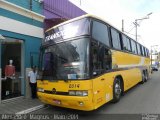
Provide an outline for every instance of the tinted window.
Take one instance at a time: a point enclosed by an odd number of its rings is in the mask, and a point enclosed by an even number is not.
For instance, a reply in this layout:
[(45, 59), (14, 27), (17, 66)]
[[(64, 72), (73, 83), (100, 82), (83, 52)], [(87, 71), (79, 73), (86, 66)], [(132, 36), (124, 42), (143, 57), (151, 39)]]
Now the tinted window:
[(137, 50), (135, 41), (131, 40), (132, 52), (136, 54), (137, 54)]
[(93, 21), (93, 22), (92, 37), (96, 40), (97, 40), (104, 44), (109, 46), (109, 40), (108, 31), (108, 27), (106, 25), (96, 21)]
[(121, 49), (120, 41), (120, 37), (118, 31), (116, 31), (116, 30), (112, 28), (111, 30), (111, 34), (113, 47), (117, 49)]
[(123, 45), (123, 50), (131, 51), (130, 42), (129, 38), (128, 38), (124, 35), (122, 35)]
[(147, 57), (149, 57), (149, 51), (150, 50), (146, 49)]
[(49, 44), (57, 42), (63, 41), (63, 39), (66, 39), (78, 36), (84, 35), (88, 35), (89, 33), (90, 20), (86, 18), (82, 19), (68, 23), (60, 26), (56, 28), (52, 29), (49, 31), (45, 33), (45, 38), (43, 42), (43, 44)]
[(87, 79), (89, 76), (89, 63), (88, 65), (89, 59), (89, 38), (78, 38), (80, 39), (65, 42), (49, 46), (45, 48), (43, 48), (43, 59), (41, 62), (42, 66), (41, 64), (42, 75), (41, 73), (43, 79), (48, 79), (52, 80), (65, 79), (65, 80), (70, 79)]
[(92, 66), (93, 76), (99, 75), (103, 73), (107, 70), (110, 70), (112, 67), (111, 58), (112, 60), (111, 56), (111, 53), (109, 49), (108, 49), (102, 44), (98, 44), (97, 42), (93, 41), (92, 40), (91, 49), (91, 54), (92, 52), (91, 57), (92, 60), (91, 61)]
[(143, 51), (143, 56), (146, 56), (146, 52), (144, 47), (142, 47)]
[(145, 47), (143, 47), (144, 51), (144, 56), (148, 56), (146, 55), (146, 51)]
[(144, 49), (142, 45), (141, 48), (143, 57), (145, 54), (144, 53)]
[(139, 44), (137, 42), (137, 46), (138, 54), (141, 55), (141, 49)]
[(146, 47), (145, 50), (145, 56), (148, 56), (148, 53)]

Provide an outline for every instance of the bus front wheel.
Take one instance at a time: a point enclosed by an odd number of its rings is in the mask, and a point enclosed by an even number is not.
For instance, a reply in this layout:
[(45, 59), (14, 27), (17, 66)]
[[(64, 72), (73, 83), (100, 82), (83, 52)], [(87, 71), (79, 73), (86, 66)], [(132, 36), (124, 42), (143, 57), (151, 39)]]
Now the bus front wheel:
[(113, 88), (113, 98), (112, 102), (115, 103), (119, 101), (122, 93), (122, 84), (120, 78), (116, 78), (114, 81)]

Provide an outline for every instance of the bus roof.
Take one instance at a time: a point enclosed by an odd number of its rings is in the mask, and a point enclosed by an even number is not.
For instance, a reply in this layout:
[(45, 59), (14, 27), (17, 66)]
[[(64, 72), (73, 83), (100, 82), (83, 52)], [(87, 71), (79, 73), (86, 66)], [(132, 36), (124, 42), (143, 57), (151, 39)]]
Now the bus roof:
[(120, 30), (111, 24), (107, 21), (101, 18), (94, 15), (88, 14), (83, 15), (72, 19), (71, 19), (59, 24), (52, 27), (46, 30), (45, 32), (47, 32), (53, 29), (68, 23), (75, 21), (80, 19), (89, 17), (98, 19), (105, 22), (110, 25), (114, 27), (116, 29), (120, 31)]
[[(140, 44), (140, 43), (136, 41), (132, 38), (127, 35), (127, 34), (123, 32), (119, 29), (107, 21), (97, 16), (89, 14), (85, 14), (85, 15), (80, 16), (66, 21), (52, 27), (46, 30), (45, 32), (47, 32), (53, 29), (66, 24), (74, 21), (79, 20), (83, 18), (87, 18), (88, 17), (97, 19), (102, 21), (106, 23), (114, 28), (123, 34), (130, 38), (136, 42)], [(144, 46), (143, 44), (142, 46)]]

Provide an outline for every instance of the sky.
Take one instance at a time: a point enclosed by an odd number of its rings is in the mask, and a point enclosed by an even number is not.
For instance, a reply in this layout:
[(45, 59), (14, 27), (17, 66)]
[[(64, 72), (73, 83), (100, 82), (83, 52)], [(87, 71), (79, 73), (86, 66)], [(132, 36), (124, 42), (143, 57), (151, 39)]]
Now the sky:
[(138, 41), (150, 49), (151, 49), (151, 45), (153, 49), (154, 47), (152, 46), (158, 45), (159, 45), (156, 49), (160, 50), (160, 0), (69, 0), (73, 3), (79, 7), (83, 10), (90, 14), (92, 14), (102, 18), (103, 19), (107, 21), (114, 26), (120, 30), (122, 29), (122, 18), (124, 21), (124, 30), (126, 33), (128, 35), (134, 39), (135, 39), (135, 25), (132, 23), (135, 22), (135, 19), (140, 19), (145, 17), (148, 15), (147, 14), (151, 13), (153, 14), (149, 15), (149, 19), (139, 20), (138, 20), (139, 26), (137, 29), (138, 33)]

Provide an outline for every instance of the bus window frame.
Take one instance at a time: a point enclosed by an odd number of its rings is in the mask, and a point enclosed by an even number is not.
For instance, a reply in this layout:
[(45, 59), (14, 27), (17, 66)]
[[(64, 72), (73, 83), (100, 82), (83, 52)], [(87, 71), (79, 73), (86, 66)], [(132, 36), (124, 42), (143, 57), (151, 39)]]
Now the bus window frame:
[[(131, 39), (131, 47), (132, 49), (131, 49), (133, 54), (138, 55), (137, 46), (137, 42), (135, 40)], [(135, 46), (134, 47), (133, 44), (132, 43), (135, 43)], [(137, 50), (135, 51), (133, 51), (133, 46), (134, 48), (134, 50)]]
[(109, 25), (106, 23), (100, 20), (93, 18), (91, 18), (91, 25), (90, 29), (91, 27), (90, 31), (91, 41), (93, 39), (103, 44), (105, 44), (100, 41), (95, 39), (94, 39), (92, 34), (93, 26), (93, 21), (95, 21), (103, 24), (107, 26), (108, 28), (108, 33), (109, 43), (109, 47), (106, 43), (105, 45), (109, 48), (113, 47), (112, 46), (111, 42), (110, 29), (110, 25)]
[[(146, 55), (142, 55), (142, 48), (141, 49), (141, 54), (138, 54), (137, 43), (141, 46), (140, 47), (143, 47), (147, 49), (147, 48), (142, 45), (133, 39), (128, 36), (122, 32), (118, 30), (118, 29), (113, 26), (112, 26), (104, 21), (103, 21), (99, 19), (93, 18), (91, 16), (91, 23), (90, 21), (91, 27), (90, 25), (90, 30), (91, 42), (93, 38), (95, 40), (92, 36), (93, 22), (94, 20), (101, 23), (107, 25), (105, 26), (109, 26), (108, 27), (109, 40), (110, 46), (106, 46), (110, 49), (113, 50), (115, 50), (131, 54), (141, 56), (146, 57)], [(113, 29), (117, 31), (119, 35), (120, 41), (120, 45), (121, 49), (114, 48), (113, 45), (112, 40), (111, 29)], [(129, 50), (124, 50), (123, 48), (123, 44), (122, 35), (125, 35), (127, 39), (129, 39), (130, 50), (131, 48), (130, 52)], [(134, 43), (135, 41), (136, 53), (133, 53), (132, 50), (132, 44), (131, 43), (132, 39)], [(100, 40), (99, 42), (101, 43)], [(97, 39), (96, 41), (98, 41)]]
[[(93, 18), (91, 18), (91, 21), (90, 26), (91, 24), (90, 29), (90, 42), (89, 43), (90, 45), (89, 48), (90, 46), (89, 51), (90, 55), (89, 58), (89, 62), (90, 68), (89, 66), (90, 78), (92, 79), (102, 75), (103, 74), (104, 74), (108, 71), (104, 71), (106, 72), (100, 74), (96, 76), (93, 75), (93, 70), (92, 61), (93, 63), (92, 56), (93, 53), (92, 52), (92, 48), (91, 45), (92, 47), (92, 42), (95, 42), (99, 45), (100, 44), (104, 46), (106, 48), (110, 50), (111, 50), (115, 49), (112, 47), (111, 37), (110, 30), (111, 26), (108, 24), (100, 20)], [(109, 46), (105, 44), (100, 41), (93, 38), (92, 36), (93, 22), (94, 21), (99, 22), (107, 26), (108, 28), (108, 34), (109, 42)]]
[[(112, 45), (112, 48), (117, 50), (122, 51), (123, 50), (122, 46), (122, 42), (121, 35), (122, 33), (113, 27), (110, 27), (110, 33)], [(115, 48), (113, 44), (112, 31), (113, 30), (118, 33), (119, 38), (119, 42), (120, 48)], [(116, 42), (118, 42), (117, 40)]]
[(145, 55), (143, 56), (147, 57), (146, 49), (143, 45), (144, 53)]
[[(137, 49), (137, 55), (141, 55), (141, 48), (139, 43), (137, 42), (136, 41)], [(139, 50), (138, 48), (139, 46)], [(139, 52), (140, 52), (140, 53), (139, 54)]]
[[(122, 41), (122, 50), (125, 52), (129, 52), (130, 54), (132, 50), (131, 45), (131, 41), (129, 37), (122, 33), (121, 32), (122, 39), (121, 37)], [(125, 51), (124, 46), (123, 35), (127, 40), (128, 38), (130, 50), (127, 48)]]

